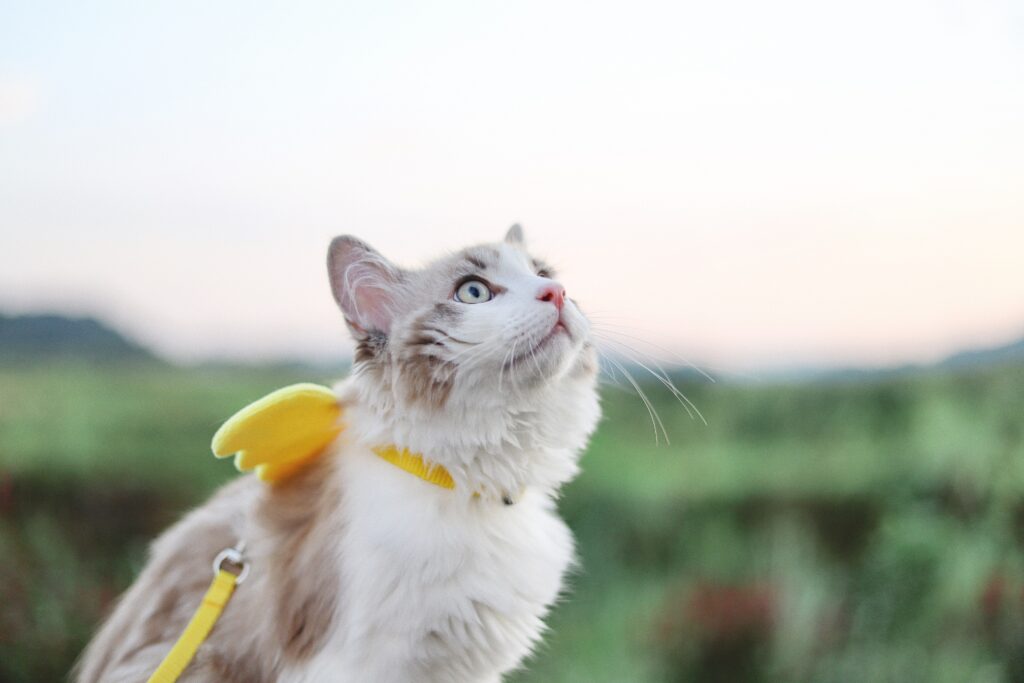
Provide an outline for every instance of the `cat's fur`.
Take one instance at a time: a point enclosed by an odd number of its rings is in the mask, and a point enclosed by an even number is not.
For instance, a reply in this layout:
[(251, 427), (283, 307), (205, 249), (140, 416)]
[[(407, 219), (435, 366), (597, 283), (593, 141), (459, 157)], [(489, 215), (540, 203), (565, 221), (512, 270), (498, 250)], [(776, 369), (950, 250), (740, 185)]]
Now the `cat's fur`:
[[(324, 456), (294, 477), (271, 487), (248, 475), (230, 484), (155, 541), (149, 563), (84, 654), (77, 671), (80, 683), (146, 681), (178, 636), (211, 580), (211, 560), (219, 551), (244, 539), (252, 569), (183, 677), (182, 681), (436, 683), (493, 682), (520, 664), (542, 634), (544, 616), (559, 593), (574, 554), (570, 531), (556, 514), (554, 500), (560, 487), (577, 473), (577, 457), (597, 421), (596, 362), (585, 318), (568, 298), (560, 312), (552, 300), (553, 273), (526, 253), (520, 229), (514, 227), (503, 242), (467, 249), (414, 272), (398, 269), (357, 239), (340, 237), (332, 243), (328, 268), (334, 293), (357, 342), (353, 375), (336, 387), (346, 428)], [(405, 447), (447, 467), (457, 485), (453, 491), (429, 484), (377, 457), (370, 448), (389, 444)], [(497, 294), (487, 303), (465, 304), (454, 298), (459, 283), (472, 275), (489, 283)]]

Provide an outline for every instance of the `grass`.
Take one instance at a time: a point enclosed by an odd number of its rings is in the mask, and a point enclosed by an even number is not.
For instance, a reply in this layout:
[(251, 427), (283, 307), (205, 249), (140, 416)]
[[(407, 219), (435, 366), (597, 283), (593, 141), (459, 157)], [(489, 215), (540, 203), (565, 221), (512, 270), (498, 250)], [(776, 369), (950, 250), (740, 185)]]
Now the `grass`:
[[(683, 389), (707, 417), (708, 425), (690, 419), (666, 392), (647, 386), (673, 443), (656, 447), (646, 411), (636, 398), (612, 387), (604, 392), (605, 418), (585, 459), (583, 474), (567, 488), (560, 507), (578, 538), (582, 562), (567, 598), (554, 609), (546, 642), (515, 681), (652, 681), (1021, 681), (1024, 673), (1024, 367), (1006, 366), (964, 374), (905, 375), (857, 383), (778, 385), (714, 385), (684, 382)], [(139, 569), (147, 540), (233, 474), (231, 465), (209, 457), (209, 438), (225, 417), (252, 399), (289, 382), (329, 380), (286, 368), (177, 368), (152, 364), (0, 366), (0, 681), (60, 681), (105, 608)]]

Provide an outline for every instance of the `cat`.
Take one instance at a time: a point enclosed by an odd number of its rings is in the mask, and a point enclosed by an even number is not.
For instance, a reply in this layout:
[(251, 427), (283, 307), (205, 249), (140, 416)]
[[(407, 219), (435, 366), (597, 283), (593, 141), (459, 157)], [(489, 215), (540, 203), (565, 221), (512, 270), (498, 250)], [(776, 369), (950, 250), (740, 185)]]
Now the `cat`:
[[(338, 236), (329, 247), (328, 270), (332, 291), (357, 346), (351, 374), (335, 386), (345, 428), (325, 454), (285, 481), (269, 485), (248, 474), (233, 481), (155, 540), (146, 566), (85, 651), (74, 672), (79, 683), (146, 681), (177, 639), (209, 584), (213, 557), (242, 540), (251, 571), (180, 680), (197, 682), (494, 683), (521, 665), (542, 636), (543, 621), (574, 561), (573, 538), (554, 507), (560, 487), (576, 476), (578, 459), (599, 419), (597, 360), (588, 321), (546, 264), (528, 254), (520, 226), (513, 226), (501, 242), (467, 248), (414, 271), (398, 268), (358, 238)], [(384, 445), (406, 448), (447, 469), (455, 483), (453, 490), (433, 485), (377, 456), (373, 448)]]

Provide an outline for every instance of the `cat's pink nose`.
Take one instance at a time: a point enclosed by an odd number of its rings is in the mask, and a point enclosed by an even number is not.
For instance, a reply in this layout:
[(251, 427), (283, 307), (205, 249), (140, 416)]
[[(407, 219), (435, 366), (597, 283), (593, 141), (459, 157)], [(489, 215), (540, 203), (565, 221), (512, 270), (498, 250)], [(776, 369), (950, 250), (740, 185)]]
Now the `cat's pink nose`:
[(555, 282), (542, 287), (536, 296), (538, 300), (544, 302), (550, 302), (554, 304), (557, 310), (561, 311), (564, 305), (565, 293), (565, 288)]

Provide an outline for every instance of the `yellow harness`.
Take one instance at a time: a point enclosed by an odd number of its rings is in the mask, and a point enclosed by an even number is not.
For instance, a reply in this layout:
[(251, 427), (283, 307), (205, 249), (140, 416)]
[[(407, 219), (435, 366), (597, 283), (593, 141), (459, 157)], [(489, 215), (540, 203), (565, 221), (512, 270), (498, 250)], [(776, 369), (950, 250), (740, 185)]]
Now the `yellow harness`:
[[(329, 388), (313, 384), (297, 384), (277, 390), (244, 408), (229, 419), (216, 433), (212, 442), (213, 454), (219, 458), (234, 455), (236, 468), (241, 472), (254, 471), (261, 480), (272, 483), (284, 480), (321, 455), (342, 430), (341, 409), (336, 396)], [(198, 648), (208, 636), (237, 586), (243, 582), (249, 571), (249, 564), (244, 555), (244, 543), (239, 543), (237, 547), (224, 549), (214, 561), (214, 579), (184, 631), (147, 683), (174, 683), (192, 660)], [(393, 446), (383, 446), (372, 449), (380, 458), (430, 483), (446, 489), (455, 489), (455, 482), (443, 466), (427, 462), (421, 455)], [(226, 563), (239, 567), (237, 574), (224, 569)]]

